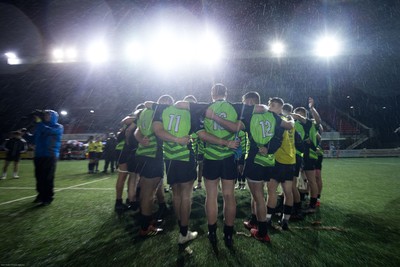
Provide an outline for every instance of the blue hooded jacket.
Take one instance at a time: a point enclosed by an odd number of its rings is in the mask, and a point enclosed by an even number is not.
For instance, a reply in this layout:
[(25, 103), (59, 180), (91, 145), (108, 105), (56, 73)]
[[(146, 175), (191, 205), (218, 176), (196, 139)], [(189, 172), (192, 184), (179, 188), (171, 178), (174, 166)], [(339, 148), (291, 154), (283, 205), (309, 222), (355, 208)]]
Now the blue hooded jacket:
[(57, 123), (58, 119), (58, 113), (52, 110), (45, 110), (50, 113), (51, 118), (49, 122), (44, 121), (37, 123), (34, 134), (35, 152), (35, 157), (54, 157), (58, 158), (60, 153), (61, 142), (61, 138), (63, 133), (64, 128), (61, 124)]

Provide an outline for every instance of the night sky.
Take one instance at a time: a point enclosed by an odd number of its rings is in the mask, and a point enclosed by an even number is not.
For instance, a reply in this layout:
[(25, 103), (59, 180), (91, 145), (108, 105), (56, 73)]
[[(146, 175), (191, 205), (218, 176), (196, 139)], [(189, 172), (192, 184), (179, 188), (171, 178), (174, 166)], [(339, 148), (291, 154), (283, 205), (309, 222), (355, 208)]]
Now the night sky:
[[(264, 102), (271, 96), (279, 96), (295, 105), (306, 105), (308, 95), (317, 99), (317, 108), (326, 111), (336, 107), (359, 119), (365, 124), (376, 129), (381, 139), (395, 141), (394, 129), (400, 126), (400, 57), (400, 1), (323, 0), (241, 1), (146, 1), (101, 0), (36, 1), (12, 0), (0, 2), (0, 54), (10, 51), (15, 52), (29, 64), (9, 66), (4, 56), (0, 62), (0, 112), (1, 120), (0, 133), (4, 134), (27, 123), (20, 118), (37, 108), (66, 109), (70, 113), (61, 123), (78, 125), (84, 130), (105, 132), (116, 128), (119, 120), (139, 103), (145, 100), (155, 100), (162, 94), (168, 93), (178, 100), (188, 94), (194, 94), (199, 100), (210, 101), (209, 91), (213, 82), (221, 82), (227, 85), (229, 92), (228, 100), (237, 102), (242, 94), (250, 90), (260, 91)], [(201, 68), (194, 66), (161, 74), (144, 64), (127, 64), (120, 52), (125, 41), (133, 36), (149, 36), (160, 23), (168, 23), (176, 26), (181, 31), (198, 31), (207, 25), (218, 33), (223, 45), (225, 56), (216, 68)], [(97, 67), (85, 62), (57, 64), (48, 63), (49, 52), (54, 46), (70, 44), (80, 48), (85, 46), (88, 41), (99, 36), (107, 40), (112, 48), (113, 61)], [(328, 61), (312, 56), (310, 50), (317, 37), (324, 33), (333, 33), (343, 39), (343, 54)], [(275, 39), (283, 40), (287, 46), (287, 55), (279, 59), (267, 55), (268, 43)], [(94, 114), (88, 113), (91, 109), (95, 110)]]

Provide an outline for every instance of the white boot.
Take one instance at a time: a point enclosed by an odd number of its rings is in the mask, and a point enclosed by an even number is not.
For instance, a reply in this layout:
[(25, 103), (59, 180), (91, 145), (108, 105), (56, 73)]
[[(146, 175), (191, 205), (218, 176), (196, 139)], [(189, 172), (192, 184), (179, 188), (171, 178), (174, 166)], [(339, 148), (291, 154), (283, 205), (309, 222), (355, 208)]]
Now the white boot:
[(183, 236), (180, 232), (179, 236), (178, 241), (179, 244), (183, 244), (196, 238), (198, 234), (198, 232), (194, 231), (195, 232), (188, 231), (186, 236)]

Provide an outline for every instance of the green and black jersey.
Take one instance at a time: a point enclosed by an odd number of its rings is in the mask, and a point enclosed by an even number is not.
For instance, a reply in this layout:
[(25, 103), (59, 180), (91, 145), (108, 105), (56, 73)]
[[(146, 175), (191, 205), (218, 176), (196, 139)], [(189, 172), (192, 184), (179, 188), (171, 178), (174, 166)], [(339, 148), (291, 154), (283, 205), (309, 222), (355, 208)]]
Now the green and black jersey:
[[(153, 122), (157, 121), (162, 123), (165, 131), (172, 135), (176, 137), (181, 137), (188, 136), (198, 130), (200, 123), (199, 112), (194, 109), (189, 110), (179, 109), (173, 106), (157, 104), (158, 105), (153, 105), (155, 110)], [(164, 159), (169, 160), (189, 161), (194, 155), (192, 144), (185, 145), (181, 145), (177, 143), (173, 142), (169, 142), (163, 141)]]
[[(280, 126), (282, 120), (279, 116), (272, 112), (269, 111), (264, 113), (258, 114), (255, 113), (245, 116), (242, 120), (249, 138), (250, 146), (248, 158), (254, 158), (254, 163), (266, 167), (275, 165), (275, 161), (274, 154), (281, 145), (282, 136), (283, 132)], [(264, 147), (268, 148), (268, 154), (264, 156), (259, 153), (259, 148)]]
[[(239, 104), (232, 104), (226, 101), (218, 100), (211, 104), (209, 108), (213, 110), (216, 115), (225, 119), (229, 121), (234, 122), (241, 120), (244, 114), (252, 112), (254, 107), (245, 105), (241, 103)], [(227, 147), (208, 143), (206, 143), (204, 155), (205, 158), (211, 160), (221, 160), (231, 156), (234, 154), (234, 150)], [(212, 119), (204, 118), (204, 130), (213, 135), (219, 138), (226, 140), (234, 140), (237, 133), (232, 133), (221, 126)]]
[(197, 132), (196, 134), (195, 132), (191, 134), (192, 144), (192, 149), (197, 158), (198, 155), (204, 155), (204, 150), (205, 144), (204, 146), (204, 141), (203, 141), (199, 138)]
[(150, 109), (145, 108), (140, 114), (137, 122), (137, 126), (141, 132), (145, 137), (149, 138), (149, 146), (144, 146), (139, 143), (136, 153), (137, 156), (143, 156), (147, 157), (154, 158), (162, 156), (162, 143), (155, 135), (152, 126), (153, 119), (154, 115), (154, 111)]
[[(307, 154), (310, 159), (317, 159), (316, 149), (317, 145), (317, 130), (316, 125), (312, 120), (308, 119), (307, 119), (306, 123), (301, 123), (300, 121), (296, 121), (295, 124), (295, 128), (296, 130), (300, 135), (304, 143), (304, 153)], [(300, 151), (297, 150), (296, 153), (300, 155)]]

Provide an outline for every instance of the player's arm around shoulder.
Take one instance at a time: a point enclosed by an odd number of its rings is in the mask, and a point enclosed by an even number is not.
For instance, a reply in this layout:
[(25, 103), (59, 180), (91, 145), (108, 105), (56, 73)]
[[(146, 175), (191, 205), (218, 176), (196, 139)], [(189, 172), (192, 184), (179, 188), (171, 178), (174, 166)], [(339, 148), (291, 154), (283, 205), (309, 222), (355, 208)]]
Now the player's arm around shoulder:
[(162, 122), (158, 121), (154, 121), (152, 124), (153, 130), (157, 137), (164, 141), (177, 143), (181, 145), (186, 145), (189, 143), (190, 139), (190, 137), (188, 136), (181, 137), (177, 137), (169, 133), (165, 130), (163, 125)]
[(197, 133), (199, 137), (202, 141), (210, 143), (215, 145), (224, 146), (228, 147), (232, 149), (235, 149), (240, 146), (240, 141), (238, 140), (227, 140), (219, 138), (209, 133), (204, 130), (202, 130), (198, 132)]

